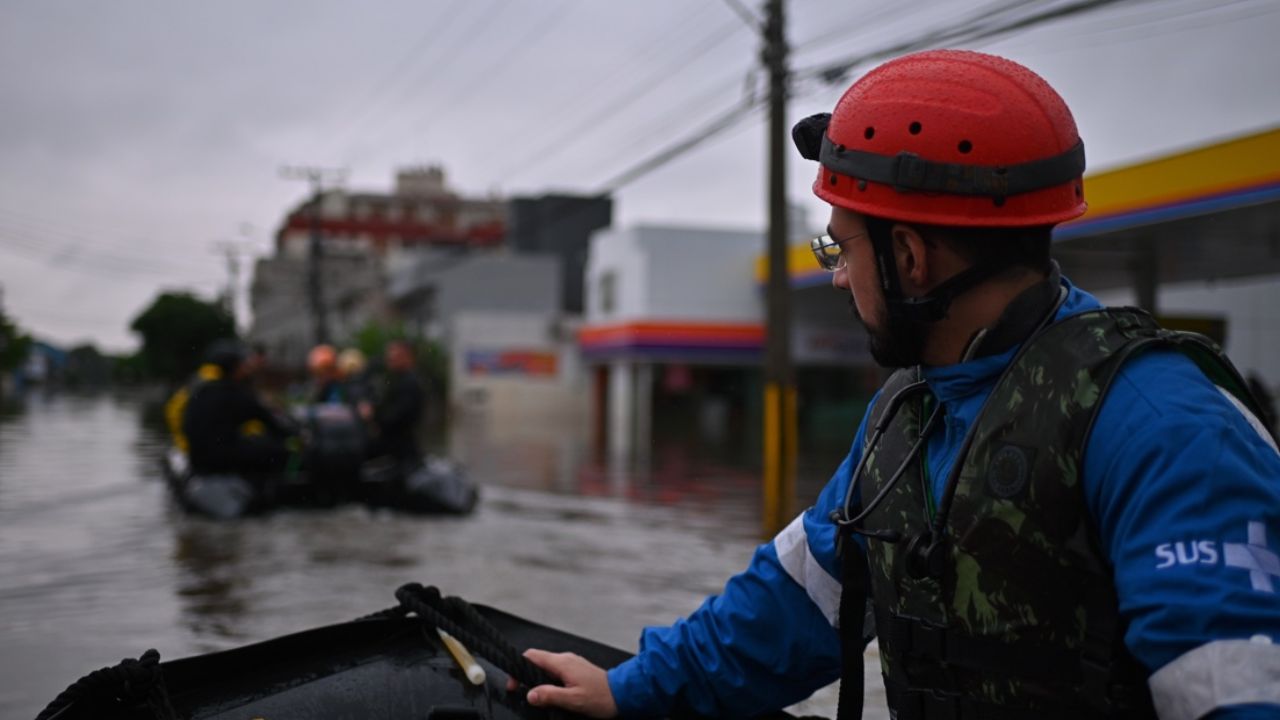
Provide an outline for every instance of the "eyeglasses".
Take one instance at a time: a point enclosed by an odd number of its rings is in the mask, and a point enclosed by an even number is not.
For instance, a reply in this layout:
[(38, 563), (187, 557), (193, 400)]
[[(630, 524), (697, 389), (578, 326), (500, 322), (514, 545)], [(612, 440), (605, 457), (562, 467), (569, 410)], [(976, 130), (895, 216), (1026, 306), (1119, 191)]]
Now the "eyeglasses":
[(843, 251), (843, 244), (858, 237), (866, 235), (866, 232), (861, 232), (845, 238), (835, 238), (829, 226), (827, 234), (812, 239), (810, 243), (811, 250), (820, 266), (831, 273), (843, 268), (846, 264)]

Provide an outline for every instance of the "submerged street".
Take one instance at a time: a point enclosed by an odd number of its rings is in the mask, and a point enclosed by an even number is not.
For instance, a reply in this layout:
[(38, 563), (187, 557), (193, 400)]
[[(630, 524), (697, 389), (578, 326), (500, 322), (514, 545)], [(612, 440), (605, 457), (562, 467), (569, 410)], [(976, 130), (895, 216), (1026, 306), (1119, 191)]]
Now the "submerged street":
[[(656, 453), (645, 471), (614, 472), (592, 465), (581, 441), (557, 432), (493, 439), (483, 427), (458, 424), (450, 453), (467, 463), (483, 494), (477, 512), (465, 518), (422, 518), (349, 507), (326, 511), (290, 511), (226, 525), (184, 516), (171, 501), (158, 467), (165, 440), (142, 396), (34, 394), (0, 412), (0, 623), (6, 643), (0, 653), (0, 717), (32, 717), (64, 687), (89, 671), (156, 647), (164, 660), (222, 649), (357, 617), (395, 604), (393, 592), (400, 584), (415, 581), (634, 652), (642, 626), (667, 623), (690, 612), (747, 563), (759, 540), (759, 483), (749, 465), (737, 467), (672, 449)], [(836, 694), (831, 686), (794, 711), (834, 717)], [(802, 482), (800, 505), (806, 505), (838, 458), (834, 454)], [(878, 663), (869, 654), (867, 687), (879, 694)], [(867, 718), (888, 717), (878, 696), (870, 700)]]

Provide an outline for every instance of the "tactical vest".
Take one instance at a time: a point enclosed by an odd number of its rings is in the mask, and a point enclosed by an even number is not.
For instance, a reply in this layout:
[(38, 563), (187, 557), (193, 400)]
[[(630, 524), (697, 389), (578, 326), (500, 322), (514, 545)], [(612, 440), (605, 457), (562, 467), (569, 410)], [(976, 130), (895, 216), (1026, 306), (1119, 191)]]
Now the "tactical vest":
[[(1233, 393), (1255, 412), (1257, 407), (1237, 371), (1213, 343), (1200, 335), (1162, 330), (1147, 313), (1133, 309), (1104, 309), (1083, 313), (1047, 326), (1025, 342), (996, 384), (965, 439), (936, 510), (932, 505), (922, 442), (914, 458), (909, 456), (930, 413), (931, 396), (924, 392), (904, 402), (892, 418), (883, 417), (890, 402), (878, 402), (867, 427), (889, 420), (883, 436), (867, 457), (861, 492), (862, 503), (885, 491), (884, 502), (867, 516), (862, 527), (887, 539), (867, 538), (867, 561), (888, 702), (898, 720), (922, 718), (1051, 718), (1154, 717), (1145, 673), (1126, 650), (1110, 566), (1099, 545), (1080, 485), (1085, 445), (1103, 397), (1122, 364), (1137, 353), (1154, 348), (1176, 348), (1191, 358), (1215, 383)], [(919, 378), (918, 368), (895, 372), (880, 396), (885, 399)], [(862, 642), (852, 636), (862, 623), (851, 623), (845, 642)]]

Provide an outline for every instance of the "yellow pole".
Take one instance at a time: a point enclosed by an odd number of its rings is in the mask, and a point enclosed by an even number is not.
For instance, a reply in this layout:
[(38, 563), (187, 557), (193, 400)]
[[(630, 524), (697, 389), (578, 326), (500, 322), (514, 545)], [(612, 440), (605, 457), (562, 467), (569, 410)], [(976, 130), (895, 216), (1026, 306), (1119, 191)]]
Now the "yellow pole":
[(786, 389), (785, 399), (782, 447), (783, 448), (780, 509), (778, 525), (779, 530), (791, 521), (797, 511), (796, 504), (796, 486), (798, 451), (798, 426), (797, 391), (795, 385), (789, 385)]
[(772, 538), (781, 528), (778, 520), (781, 515), (783, 484), (781, 435), (782, 427), (779, 398), (780, 394), (777, 384), (770, 382), (765, 385), (763, 416), (764, 421), (763, 444), (763, 497), (762, 530), (764, 539)]

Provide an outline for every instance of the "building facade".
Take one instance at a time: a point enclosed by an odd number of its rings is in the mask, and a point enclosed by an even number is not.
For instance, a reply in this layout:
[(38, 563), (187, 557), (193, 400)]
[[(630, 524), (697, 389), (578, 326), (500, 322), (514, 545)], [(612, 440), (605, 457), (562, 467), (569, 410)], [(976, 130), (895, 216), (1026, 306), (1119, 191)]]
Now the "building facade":
[[(413, 267), (423, 258), (443, 251), (458, 255), (490, 251), (502, 245), (506, 230), (507, 203), (496, 197), (464, 198), (448, 187), (443, 169), (432, 166), (399, 171), (392, 193), (354, 193), (335, 188), (310, 197), (288, 212), (276, 235), (276, 255), (258, 262), (251, 288), (252, 323), (249, 338), (265, 345), (275, 361), (287, 365), (301, 366), (307, 350), (317, 342), (322, 330), (329, 342), (345, 343), (365, 324), (393, 319), (396, 315), (387, 292), (388, 277), (399, 268)], [(318, 309), (311, 289), (313, 281), (318, 284)]]
[(548, 194), (542, 196), (512, 198), (509, 207), (509, 228), (507, 244), (515, 252), (525, 254), (544, 254), (558, 258), (561, 265), (561, 308), (568, 314), (581, 315), (584, 308), (583, 284), (591, 235), (596, 230), (610, 226), (612, 219), (612, 199), (607, 196), (579, 196), (560, 194)]
[[(761, 232), (672, 227), (642, 226), (629, 229), (601, 231), (593, 237), (586, 275), (586, 310), (578, 341), (592, 384), (592, 402), (598, 446), (614, 458), (629, 458), (666, 441), (693, 440), (722, 448), (729, 457), (748, 457), (758, 448), (763, 351), (766, 333), (763, 289), (752, 272), (765, 241)], [(801, 424), (840, 425), (837, 429), (846, 439), (851, 434), (847, 419), (857, 416), (862, 406), (842, 408), (851, 401), (830, 401), (831, 389), (862, 388), (861, 376), (850, 368), (869, 364), (864, 337), (843, 303), (827, 288), (807, 287), (793, 296), (792, 345), (801, 400)]]

